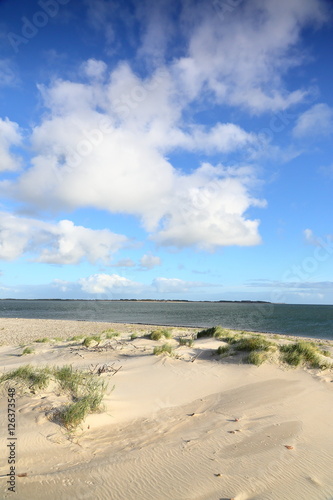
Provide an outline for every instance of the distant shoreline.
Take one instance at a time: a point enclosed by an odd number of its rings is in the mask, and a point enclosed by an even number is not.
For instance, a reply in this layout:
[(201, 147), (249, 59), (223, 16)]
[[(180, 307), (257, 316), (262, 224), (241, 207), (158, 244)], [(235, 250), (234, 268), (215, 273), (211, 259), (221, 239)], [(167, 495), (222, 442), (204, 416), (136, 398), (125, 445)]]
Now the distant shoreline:
[(9, 300), (32, 301), (36, 300), (41, 301), (53, 301), (74, 302), (83, 301), (90, 302), (94, 301), (103, 302), (147, 302), (178, 303), (236, 303), (271, 304), (273, 303), (269, 301), (253, 300), (197, 300), (175, 299), (66, 299), (54, 298), (50, 299), (42, 298), (27, 299), (5, 298), (0, 298), (0, 301)]

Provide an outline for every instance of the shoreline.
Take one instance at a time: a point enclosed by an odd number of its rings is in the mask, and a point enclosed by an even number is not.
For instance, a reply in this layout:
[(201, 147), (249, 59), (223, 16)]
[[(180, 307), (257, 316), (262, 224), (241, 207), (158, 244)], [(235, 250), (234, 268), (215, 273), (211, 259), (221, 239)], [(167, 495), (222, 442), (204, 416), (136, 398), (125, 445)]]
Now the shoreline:
[[(19, 328), (22, 333), (29, 334), (27, 340), (31, 338), (31, 332), (27, 331), (28, 324), (34, 329), (38, 326), (38, 332), (32, 337), (37, 338), (43, 333), (51, 335), (50, 329), (55, 328), (56, 332), (55, 337), (60, 337), (65, 338), (60, 330), (60, 326), (67, 326), (66, 331), (68, 335), (74, 334), (77, 326), (80, 330), (80, 325), (84, 325), (85, 334), (89, 334), (90, 327), (94, 333), (101, 333), (103, 328), (120, 329), (120, 333), (126, 333), (126, 330), (132, 330), (136, 327), (140, 330), (144, 329), (146, 332), (153, 327), (158, 328), (171, 328), (177, 330), (185, 330), (194, 334), (199, 330), (209, 328), (211, 325), (194, 326), (155, 324), (157, 323), (143, 323), (96, 321), (81, 319), (74, 320), (72, 319), (31, 318), (8, 318), (0, 317), (0, 345), (3, 344), (3, 334), (10, 333), (5, 329), (14, 327)], [(274, 336), (280, 336), (286, 339), (310, 341), (317, 343), (326, 343), (333, 346), (333, 339), (329, 338), (320, 338), (277, 332), (270, 332), (229, 328), (219, 325), (223, 328), (231, 332), (241, 332), (259, 334), (274, 338)], [(18, 334), (13, 333), (15, 339)]]

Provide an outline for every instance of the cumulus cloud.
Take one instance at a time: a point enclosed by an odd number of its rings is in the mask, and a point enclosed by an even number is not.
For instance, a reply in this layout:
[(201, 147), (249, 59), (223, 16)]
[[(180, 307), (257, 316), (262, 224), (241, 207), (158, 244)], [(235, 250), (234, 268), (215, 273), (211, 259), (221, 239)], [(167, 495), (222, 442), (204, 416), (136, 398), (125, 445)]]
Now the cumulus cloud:
[(13, 171), (18, 169), (20, 165), (20, 159), (15, 155), (11, 152), (11, 148), (20, 144), (22, 139), (18, 124), (9, 120), (8, 118), (4, 119), (4, 120), (0, 118), (0, 171)]
[[(255, 172), (244, 175), (242, 167), (235, 176), (234, 170), (202, 166), (187, 174), (177, 171), (164, 155), (179, 146), (186, 150), (207, 151), (234, 151), (238, 148), (255, 147), (257, 136), (246, 132), (236, 125), (219, 123), (210, 130), (195, 125), (191, 130), (182, 130), (178, 122), (179, 112), (171, 101), (169, 73), (157, 86), (153, 75), (148, 82), (144, 82), (123, 66), (111, 75), (110, 83), (105, 86), (96, 83), (84, 84), (56, 81), (53, 87), (41, 89), (46, 103), (52, 113), (33, 129), (32, 141), (36, 154), (32, 159), (32, 167), (23, 173), (16, 183), (2, 182), (2, 190), (27, 203), (46, 209), (66, 208), (71, 209), (89, 206), (114, 212), (132, 214), (140, 218), (144, 227), (158, 243), (181, 247), (191, 245), (206, 247), (229, 245), (251, 245), (261, 242), (258, 232), (259, 220), (248, 220), (244, 212), (251, 206), (262, 206), (261, 202), (250, 195), (251, 186), (250, 177), (255, 177)], [(120, 94), (119, 84), (126, 90), (126, 77), (133, 84), (131, 105), (133, 109), (124, 114), (117, 100)], [(202, 212), (195, 198), (205, 198), (207, 202)]]
[[(271, 2), (264, 0), (237, 4), (237, 15), (230, 15), (226, 23), (221, 17), (218, 2), (208, 4), (183, 2), (180, 14), (165, 2), (149, 13), (147, 2), (136, 8), (137, 22), (142, 23), (140, 43), (137, 56), (154, 61), (146, 73), (136, 74), (127, 62), (122, 62), (107, 72), (105, 61), (90, 59), (82, 64), (80, 76), (84, 73), (84, 81), (55, 80), (48, 86), (38, 86), (47, 111), (32, 131), (31, 142), (33, 153), (30, 167), (14, 182), (7, 180), (0, 184), (2, 193), (36, 209), (55, 211), (88, 207), (136, 216), (151, 239), (162, 245), (178, 247), (195, 246), (205, 249), (228, 245), (255, 245), (260, 243), (259, 220), (248, 215), (248, 209), (263, 207), (265, 203), (253, 195), (256, 175), (255, 170), (245, 171), (243, 167), (228, 169), (219, 165), (189, 164), (187, 173), (176, 168), (169, 158), (172, 153), (181, 151), (225, 157), (230, 154), (243, 155), (244, 160), (263, 148), (263, 139), (233, 123), (220, 121), (211, 126), (196, 122), (190, 123), (183, 117), (199, 100), (208, 105), (223, 104), (246, 107), (255, 113), (283, 110), (301, 101), (307, 93), (307, 89), (286, 90), (282, 80), (284, 72), (303, 61), (302, 55), (295, 52), (302, 28), (312, 23), (322, 23), (325, 19), (324, 4), (320, 0)], [(162, 12), (167, 22), (175, 30), (173, 16), (180, 16), (186, 48), (182, 54), (169, 54), (172, 44), (161, 34), (153, 54), (147, 50), (161, 17), (153, 25), (148, 22)], [(120, 3), (86, 0), (85, 4), (92, 10), (90, 22), (97, 29), (108, 27), (111, 39), (115, 34), (111, 18), (114, 8), (121, 17)], [(57, 259), (49, 248), (39, 257), (46, 261)], [(0, 150), (8, 153), (10, 141), (6, 141)], [(3, 163), (7, 168), (13, 168), (6, 156)]]
[(149, 254), (146, 254), (141, 257), (140, 262), (141, 267), (145, 268), (146, 269), (151, 269), (157, 266), (159, 266), (161, 265), (161, 261), (160, 257)]
[(105, 62), (100, 60), (93, 59), (89, 59), (83, 63), (81, 67), (84, 74), (89, 77), (98, 80), (103, 78), (107, 69), (107, 66)]
[(83, 291), (89, 294), (111, 294), (115, 292), (119, 293), (123, 291), (137, 291), (138, 287), (140, 287), (140, 284), (116, 274), (108, 275), (110, 274), (94, 274), (87, 278), (83, 278), (78, 281)]
[(313, 106), (309, 109), (300, 115), (294, 128), (293, 131), (294, 136), (298, 138), (305, 137), (314, 136), (325, 136), (332, 134), (333, 126), (333, 109), (325, 103), (320, 103)]
[(108, 230), (94, 230), (80, 226), (75, 226), (72, 221), (62, 220), (57, 223), (44, 222), (36, 219), (20, 217), (1, 212), (0, 217), (0, 258), (6, 260), (13, 260), (25, 254), (33, 255), (35, 261), (52, 264), (76, 264), (85, 259), (93, 263), (99, 261), (109, 263), (111, 254), (117, 251), (129, 241), (125, 236), (113, 233)]
[(175, 192), (167, 213), (156, 232), (152, 237), (157, 243), (169, 246), (185, 247), (195, 245), (203, 249), (212, 249), (216, 246), (239, 245), (255, 245), (260, 243), (261, 239), (258, 232), (259, 220), (247, 220), (243, 214), (251, 206), (265, 206), (265, 202), (251, 197), (248, 192), (252, 181), (251, 169), (226, 169), (221, 166), (215, 167), (209, 164), (204, 164), (191, 175), (179, 179), (177, 191)]
[(265, 0), (257, 0), (236, 5), (230, 15), (225, 15), (226, 2), (213, 2), (204, 6), (190, 2), (185, 4), (186, 10), (185, 15), (188, 19), (189, 39), (189, 52), (174, 63), (174, 68), (179, 76), (181, 85), (195, 98), (199, 96), (203, 89), (207, 88), (213, 92), (218, 102), (246, 107), (255, 113), (282, 110), (298, 102), (302, 101), (307, 93), (306, 89), (299, 89), (289, 92), (284, 86), (281, 77), (287, 70), (303, 61), (303, 54), (290, 53), (299, 40), (302, 28), (310, 24), (319, 24), (325, 22), (325, 2), (314, 0), (303, 2), (299, 0), (272, 2)]

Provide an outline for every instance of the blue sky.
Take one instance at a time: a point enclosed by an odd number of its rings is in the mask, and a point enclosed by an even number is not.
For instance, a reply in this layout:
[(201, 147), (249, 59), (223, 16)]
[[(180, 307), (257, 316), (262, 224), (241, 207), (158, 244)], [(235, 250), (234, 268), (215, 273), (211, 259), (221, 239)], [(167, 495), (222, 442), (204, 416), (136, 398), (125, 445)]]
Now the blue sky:
[(333, 244), (332, 211), (333, 165), (332, 149), (333, 115), (331, 46), (333, 42), (333, 10), (330, 0), (271, 0), (155, 1), (64, 0), (16, 1), (0, 1), (0, 298), (146, 298), (204, 300), (267, 300), (275, 302), (333, 304)]

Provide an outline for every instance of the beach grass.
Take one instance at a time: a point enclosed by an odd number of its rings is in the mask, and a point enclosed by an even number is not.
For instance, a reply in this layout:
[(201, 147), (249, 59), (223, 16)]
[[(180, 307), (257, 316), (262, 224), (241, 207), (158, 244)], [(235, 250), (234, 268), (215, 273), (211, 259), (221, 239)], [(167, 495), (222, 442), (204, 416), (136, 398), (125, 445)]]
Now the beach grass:
[(253, 336), (249, 337), (240, 339), (233, 343), (234, 349), (238, 351), (268, 351), (272, 346), (276, 345), (276, 344), (267, 340), (261, 336)]
[(268, 358), (268, 353), (265, 351), (252, 351), (245, 357), (244, 361), (247, 363), (252, 364), (259, 366), (265, 362)]
[(101, 337), (97, 335), (92, 335), (94, 336), (89, 336), (85, 338), (83, 342), (83, 346), (88, 347), (86, 348), (90, 347), (90, 345), (94, 343), (94, 342), (98, 344), (101, 342)]
[(33, 342), (40, 343), (46, 343), (50, 341), (50, 339), (46, 337), (38, 339), (37, 339)]
[(172, 338), (172, 333), (167, 329), (157, 329), (150, 332), (150, 339), (153, 340), (159, 340), (163, 337), (164, 337), (168, 339)]
[(85, 419), (88, 414), (97, 412), (101, 409), (101, 405), (106, 389), (106, 385), (104, 381), (98, 380), (91, 375), (84, 374), (72, 371), (68, 378), (65, 376), (65, 387), (69, 390), (72, 386), (72, 394), (73, 402), (58, 411), (56, 415), (67, 429), (72, 430), (76, 428)]
[[(107, 333), (106, 334), (106, 339), (110, 339), (120, 336), (120, 333), (118, 332), (109, 332)], [(104, 333), (103, 331), (102, 333)]]
[(302, 364), (305, 364), (313, 368), (321, 368), (323, 364), (320, 357), (320, 352), (317, 346), (312, 342), (301, 341), (292, 344), (280, 346), (280, 352), (282, 353), (282, 357), (283, 361), (292, 366), (298, 366)]
[(216, 338), (221, 338), (228, 334), (228, 330), (227, 330), (223, 328), (219, 325), (205, 329), (202, 330), (197, 333), (197, 338), (211, 337)]
[(72, 430), (76, 428), (85, 418), (89, 414), (99, 410), (107, 387), (105, 381), (99, 379), (95, 375), (74, 369), (71, 365), (66, 365), (62, 367), (51, 367), (37, 368), (30, 365), (26, 365), (5, 374), (0, 377), (0, 383), (11, 381), (22, 384), (24, 388), (28, 388), (30, 392), (35, 393), (39, 390), (46, 389), (51, 380), (56, 381), (61, 392), (65, 392), (72, 401), (63, 407), (55, 410), (54, 415), (55, 419), (60, 421), (67, 429)]
[(192, 338), (178, 338), (179, 346), (185, 346), (192, 347), (194, 342)]
[(173, 348), (171, 344), (166, 343), (161, 346), (156, 346), (153, 351), (153, 354), (156, 355), (167, 354), (172, 355), (173, 353)]
[(24, 387), (29, 388), (30, 391), (35, 392), (36, 390), (45, 388), (48, 384), (52, 375), (52, 371), (48, 367), (42, 368), (36, 368), (29, 365), (24, 365), (15, 370), (12, 371), (5, 374), (0, 377), (0, 383), (8, 381), (15, 381), (22, 384)]
[(216, 352), (217, 352), (218, 355), (224, 355), (230, 352), (230, 346), (228, 345), (226, 346), (219, 346)]
[(29, 347), (25, 347), (25, 348), (22, 353), (21, 355), (25, 355), (32, 354), (36, 351), (33, 348)]

